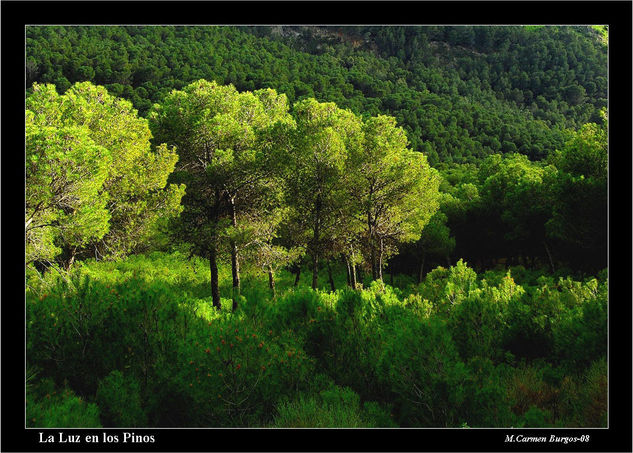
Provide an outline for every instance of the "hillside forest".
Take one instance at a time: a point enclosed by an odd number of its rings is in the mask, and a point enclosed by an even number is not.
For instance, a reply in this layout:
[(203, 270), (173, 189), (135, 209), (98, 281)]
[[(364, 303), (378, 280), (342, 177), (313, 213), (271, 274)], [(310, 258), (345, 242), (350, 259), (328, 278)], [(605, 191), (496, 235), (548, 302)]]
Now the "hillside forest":
[(26, 426), (33, 427), (607, 427), (607, 187), (608, 165), (607, 60), (608, 26), (27, 26), (25, 52), (25, 200)]

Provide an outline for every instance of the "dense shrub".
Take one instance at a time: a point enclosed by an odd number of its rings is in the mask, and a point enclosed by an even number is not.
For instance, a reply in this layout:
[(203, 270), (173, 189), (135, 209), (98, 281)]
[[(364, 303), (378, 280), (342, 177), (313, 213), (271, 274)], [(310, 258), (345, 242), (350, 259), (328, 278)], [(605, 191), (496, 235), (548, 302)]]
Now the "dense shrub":
[(117, 370), (115, 370), (99, 383), (96, 395), (96, 400), (101, 411), (101, 418), (104, 426), (125, 427), (142, 427), (147, 425), (147, 419), (141, 404), (140, 386), (137, 380), (132, 376), (127, 376)]
[[(206, 264), (176, 253), (138, 256), (116, 262), (86, 262), (63, 278), (46, 274), (27, 289), (27, 426), (159, 426), (163, 427), (280, 426), (383, 427), (394, 426), (471, 427), (586, 427), (606, 425), (607, 381), (606, 366), (607, 278), (576, 281), (570, 278), (523, 276), (519, 286), (510, 272), (487, 272), (482, 278), (462, 262), (448, 269), (436, 268), (413, 292), (376, 282), (361, 290), (315, 291), (308, 288), (285, 289), (272, 298), (264, 281), (249, 276), (240, 308), (233, 313), (231, 299), (223, 297), (221, 311), (212, 306)], [(221, 288), (231, 277), (224, 268)]]
[(573, 427), (607, 427), (608, 391), (607, 363), (605, 356), (595, 362), (582, 374), (576, 377), (566, 376), (562, 378), (558, 406), (560, 411), (558, 415), (561, 425)]
[(285, 395), (291, 395), (309, 386), (308, 378), (313, 374), (313, 360), (306, 355), (297, 337), (289, 330), (278, 333), (266, 329), (260, 324), (244, 317), (228, 316), (198, 327), (180, 344), (179, 359), (174, 363), (175, 377), (190, 402), (190, 422), (195, 426), (233, 426), (256, 425), (270, 414), (277, 400)]
[(277, 414), (272, 425), (274, 427), (297, 427), (301, 428), (312, 427), (346, 428), (365, 427), (390, 427), (395, 426), (388, 413), (375, 402), (367, 402), (361, 405), (359, 396), (349, 388), (343, 388), (337, 386), (322, 391), (316, 396), (299, 395), (295, 401), (281, 401), (277, 407)]
[(556, 406), (558, 391), (557, 386), (547, 380), (544, 375), (548, 369), (541, 364), (527, 365), (525, 363), (511, 370), (507, 377), (505, 384), (507, 400), (511, 407), (513, 412), (517, 417), (517, 423), (527, 427), (536, 427), (531, 423), (539, 417), (547, 417), (540, 426), (547, 426), (552, 422), (551, 415)]
[(576, 369), (581, 369), (587, 367), (594, 361), (606, 356), (607, 346), (607, 291), (606, 284), (599, 284), (595, 279), (586, 283), (572, 282), (567, 284), (573, 285), (568, 289), (564, 289), (563, 294), (573, 301), (570, 308), (562, 313), (559, 320), (553, 327), (553, 346), (555, 356), (564, 363)]
[(451, 426), (456, 423), (454, 395), (451, 390), (456, 369), (458, 356), (456, 348), (444, 323), (435, 320), (421, 321), (414, 317), (401, 320), (399, 327), (392, 337), (387, 338), (378, 365), (379, 379), (388, 387), (394, 398), (399, 423), (409, 426), (433, 426), (438, 427)]
[(85, 428), (94, 428), (101, 427), (98, 407), (94, 404), (84, 401), (68, 388), (58, 389), (51, 379), (44, 379), (28, 391), (26, 395), (26, 427), (58, 428), (74, 427)]
[(127, 369), (145, 381), (152, 375), (159, 354), (174, 354), (176, 341), (187, 329), (187, 314), (180, 311), (172, 291), (159, 281), (148, 283), (143, 280), (131, 279), (113, 285), (100, 283), (85, 277), (74, 279), (74, 290), (63, 281), (54, 287), (50, 294), (44, 294), (38, 299), (32, 294), (27, 294), (26, 302), (27, 336), (27, 355), (58, 381), (67, 379), (72, 388), (83, 394), (95, 394), (99, 380), (115, 369)]

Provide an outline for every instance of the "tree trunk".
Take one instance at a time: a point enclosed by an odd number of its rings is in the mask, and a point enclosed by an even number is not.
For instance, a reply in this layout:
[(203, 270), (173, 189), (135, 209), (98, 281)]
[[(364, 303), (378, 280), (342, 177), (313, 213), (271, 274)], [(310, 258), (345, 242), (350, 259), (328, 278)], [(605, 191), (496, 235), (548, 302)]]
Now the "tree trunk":
[(378, 276), (376, 261), (376, 253), (374, 241), (374, 232), (373, 225), (371, 219), (371, 214), (369, 211), (367, 214), (368, 233), (369, 237), (370, 257), (371, 270), (372, 274), (372, 279), (375, 280), (379, 277)]
[(318, 283), (318, 256), (316, 252), (316, 251), (313, 252), (312, 267), (312, 289), (317, 289)]
[(378, 279), (377, 269), (376, 262), (375, 250), (373, 245), (370, 246), (371, 250), (370, 257), (371, 261), (371, 265), (372, 279), (374, 280)]
[[(240, 292), (240, 285), (239, 264), (238, 249), (235, 242), (232, 238), (230, 242), (231, 250), (232, 283), (232, 295), (233, 303), (232, 308), (234, 312), (237, 308)], [(234, 198), (230, 198), (230, 205), (232, 224), (234, 228), (237, 228), (237, 222)]]
[(219, 292), (218, 271), (217, 264), (217, 260), (216, 243), (214, 238), (209, 251), (210, 270), (211, 276), (211, 282), (212, 300), (213, 306), (220, 310), (221, 307)]
[(335, 291), (335, 284), (333, 278), (332, 270), (331, 269), (331, 264), (329, 260), (327, 266), (328, 273), (328, 277), (331, 289), (331, 291)]
[(352, 288), (355, 289), (357, 288), (357, 280), (356, 267), (354, 263), (352, 261), (351, 266), (351, 278)]
[(352, 286), (351, 281), (351, 271), (349, 258), (345, 254), (344, 258), (346, 266), (346, 277), (347, 285), (351, 287)]
[(317, 290), (318, 282), (318, 254), (320, 243), (320, 229), (321, 199), (319, 195), (316, 200), (315, 209), (314, 227), (314, 231), (312, 249), (312, 275), (312, 288)]
[[(214, 231), (212, 236), (209, 250), (210, 272), (212, 299), (213, 306), (219, 310), (221, 307), (219, 292), (219, 283), (217, 261), (217, 245), (218, 243), (217, 232)], [(217, 228), (218, 216), (219, 218), (220, 200), (221, 195), (220, 192), (217, 188), (215, 191), (215, 204), (210, 213), (209, 216), (213, 223), (213, 229)]]
[(297, 264), (296, 273), (294, 284), (295, 287), (298, 286), (300, 280), (301, 270), (301, 263)]
[(424, 269), (425, 259), (426, 253), (424, 252), (423, 251), (422, 256), (418, 277), (418, 284), (422, 283), (424, 276)]
[(382, 269), (383, 249), (383, 242), (381, 237), (380, 242), (379, 254), (377, 266), (378, 280), (383, 281)]
[(548, 246), (547, 247), (547, 243), (544, 241), (543, 240), (543, 244), (548, 257), (551, 268), (552, 273), (555, 272), (555, 268), (553, 260)]
[(275, 289), (275, 283), (273, 271), (271, 266), (269, 264), (268, 268), (269, 286), (270, 290), (271, 289), (273, 297), (275, 297), (276, 294)]
[(68, 272), (71, 268), (75, 260), (77, 251), (77, 246), (73, 246), (68, 252), (69, 257), (68, 258), (63, 264), (64, 269)]
[(348, 258), (348, 262), (350, 278), (350, 286), (354, 289), (356, 289), (357, 283), (357, 277), (355, 264), (354, 259), (355, 261), (355, 255), (354, 250), (352, 245), (350, 245), (350, 254)]

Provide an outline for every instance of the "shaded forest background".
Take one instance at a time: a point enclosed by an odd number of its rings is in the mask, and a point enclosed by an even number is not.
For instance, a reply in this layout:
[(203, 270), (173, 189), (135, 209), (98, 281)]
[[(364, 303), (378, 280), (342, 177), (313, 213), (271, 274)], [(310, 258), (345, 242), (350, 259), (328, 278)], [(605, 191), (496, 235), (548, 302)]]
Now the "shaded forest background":
[[(569, 139), (569, 134), (588, 122), (606, 126), (607, 84), (607, 28), (602, 26), (580, 27), (530, 26), (522, 27), (292, 27), (28, 27), (26, 37), (26, 66), (27, 88), (34, 82), (55, 84), (61, 94), (77, 81), (89, 80), (106, 88), (109, 94), (129, 99), (144, 117), (154, 103), (160, 103), (172, 89), (179, 89), (198, 79), (214, 80), (220, 84), (232, 84), (240, 91), (271, 88), (287, 96), (289, 104), (312, 96), (321, 102), (332, 102), (361, 116), (390, 115), (404, 128), (412, 149), (425, 153), (430, 164), (443, 173), (441, 191), (447, 195), (441, 207), (456, 243), (453, 254), (481, 267), (490, 267), (497, 258), (517, 263), (520, 255), (549, 262), (543, 239), (547, 233), (552, 259), (574, 269), (594, 272), (606, 266), (606, 211), (586, 194), (569, 193), (573, 189), (541, 184), (542, 193), (566, 189), (567, 205), (556, 208), (548, 198), (536, 224), (557, 217), (548, 232), (523, 231), (524, 238), (511, 238), (516, 227), (508, 223), (507, 194), (483, 187), (497, 161), (489, 156), (519, 154), (529, 157), (525, 164), (541, 173), (548, 164), (556, 165), (555, 154)], [(573, 211), (588, 224), (570, 231), (561, 226)], [(411, 267), (416, 259), (405, 251), (394, 262), (400, 273)], [(566, 173), (577, 176), (588, 172), (577, 166)], [(435, 264), (446, 264), (446, 256), (436, 257)]]

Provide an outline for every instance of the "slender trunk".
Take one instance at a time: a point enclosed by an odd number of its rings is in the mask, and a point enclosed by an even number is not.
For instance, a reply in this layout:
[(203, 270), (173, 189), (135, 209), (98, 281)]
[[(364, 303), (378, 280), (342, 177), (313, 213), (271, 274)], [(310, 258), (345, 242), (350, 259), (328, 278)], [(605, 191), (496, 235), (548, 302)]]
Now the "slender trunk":
[(446, 255), (446, 261), (447, 265), (450, 269), (451, 266), (451, 262), (450, 257), (447, 253)]
[(344, 257), (344, 259), (346, 266), (346, 277), (347, 285), (351, 287), (351, 274), (350, 263), (349, 259), (346, 254)]
[(219, 309), (221, 308), (219, 292), (218, 274), (217, 259), (216, 242), (214, 238), (210, 247), (209, 254), (211, 281), (212, 300), (213, 306)]
[(301, 266), (300, 262), (297, 266), (296, 270), (296, 274), (294, 284), (295, 287), (298, 286), (300, 280), (301, 270)]
[(381, 237), (380, 242), (380, 244), (378, 262), (377, 264), (378, 278), (381, 282), (383, 279), (382, 271), (383, 247), (383, 242)]
[(68, 271), (70, 270), (75, 260), (77, 249), (77, 247), (72, 247), (69, 252), (69, 257), (66, 261), (64, 265), (65, 270)]
[(351, 267), (351, 278), (352, 288), (355, 289), (357, 288), (357, 280), (356, 267), (353, 261), (352, 260)]
[(418, 284), (419, 284), (423, 281), (424, 275), (424, 269), (425, 259), (426, 253), (424, 252), (423, 251), (422, 256), (418, 277)]
[(555, 272), (555, 268), (551, 253), (547, 244), (544, 240), (543, 243), (543, 244), (548, 257), (552, 272)]
[(373, 245), (371, 245), (371, 254), (370, 252), (371, 265), (372, 279), (374, 280), (378, 279), (376, 261), (375, 250)]
[(315, 211), (314, 235), (313, 236), (312, 264), (313, 268), (312, 271), (312, 288), (316, 289), (318, 285), (318, 252), (320, 244), (320, 225), (321, 203), (321, 199), (319, 195), (316, 200)]
[[(230, 242), (231, 250), (232, 283), (233, 312), (237, 309), (240, 292), (240, 285), (239, 264), (238, 249), (235, 242), (232, 238)], [(237, 222), (235, 204), (234, 198), (230, 198), (230, 205), (232, 224), (235, 229), (237, 226)]]
[[(219, 310), (221, 307), (219, 292), (219, 285), (217, 261), (217, 246), (218, 240), (216, 231), (211, 237), (211, 241), (209, 249), (210, 275), (213, 306)], [(220, 191), (216, 189), (215, 192), (215, 204), (210, 213), (210, 219), (212, 220), (214, 230), (217, 226), (218, 218), (218, 213), (220, 206)]]
[(352, 245), (350, 245), (349, 265), (350, 269), (350, 284), (353, 289), (356, 289), (357, 285), (357, 279), (355, 263), (355, 255), (354, 250)]
[(371, 246), (371, 279), (374, 280), (378, 280), (378, 266), (376, 266), (376, 253), (373, 246)]
[(273, 271), (272, 267), (269, 264), (268, 268), (269, 286), (270, 290), (271, 289), (273, 297), (275, 297), (276, 294), (275, 289), (275, 283)]
[(328, 273), (328, 277), (331, 289), (331, 291), (335, 291), (335, 285), (332, 272), (331, 265), (330, 261), (328, 261), (327, 267)]
[(374, 234), (373, 227), (371, 219), (371, 212), (367, 212), (367, 219), (368, 229), (370, 252), (370, 260), (372, 276), (372, 280), (376, 280), (378, 277), (376, 262), (376, 254), (374, 240)]
[(316, 252), (316, 251), (313, 252), (312, 267), (312, 289), (316, 289), (318, 285), (318, 256)]

